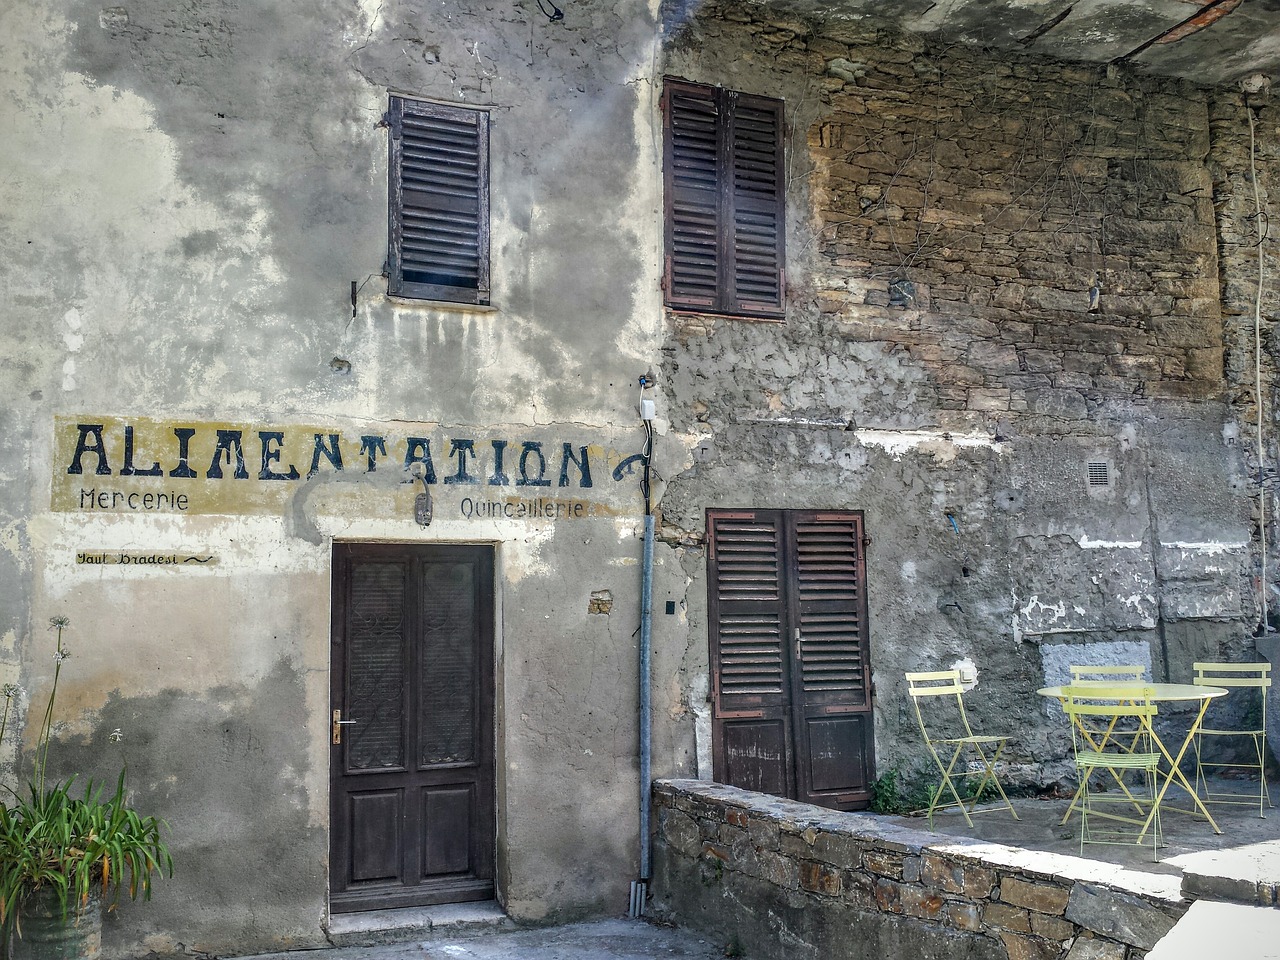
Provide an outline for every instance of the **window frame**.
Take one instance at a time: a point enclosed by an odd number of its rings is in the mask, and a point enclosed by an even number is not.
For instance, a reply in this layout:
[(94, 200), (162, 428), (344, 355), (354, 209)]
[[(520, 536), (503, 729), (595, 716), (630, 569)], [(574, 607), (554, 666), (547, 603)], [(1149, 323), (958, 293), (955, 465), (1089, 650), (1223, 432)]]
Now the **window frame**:
[[(485, 110), (391, 94), (386, 117), (389, 141), (388, 185), (388, 246), (387, 265), (388, 295), (399, 298), (483, 306), (490, 305), (490, 198), (489, 113)], [(475, 170), (474, 190), (470, 196), (445, 197), (436, 209), (420, 203), (406, 206), (404, 131), (406, 117), (437, 122), (441, 124), (475, 128), (474, 145), (465, 137), (445, 145), (458, 153), (463, 163), (473, 165)], [(404, 255), (406, 213), (414, 213), (425, 219), (442, 212), (451, 212), (454, 221), (448, 232), (475, 247), (475, 285), (425, 281), (411, 278), (415, 270), (407, 270)]]
[[(785, 101), (667, 76), (662, 95), (663, 130), (664, 242), (663, 287), (665, 305), (672, 310), (781, 321), (786, 313), (786, 262)], [(772, 187), (768, 193), (761, 192), (759, 173), (763, 170), (762, 133), (771, 134)], [(714, 186), (708, 186), (708, 166), (714, 136)], [(765, 244), (760, 241), (760, 225), (768, 232), (770, 218), (772, 235)], [(749, 294), (771, 286), (768, 298)], [(772, 260), (772, 267), (765, 267), (761, 254)], [(677, 98), (685, 109), (677, 116)], [(714, 231), (714, 251), (708, 241)], [(681, 273), (694, 279), (683, 283)], [(714, 291), (709, 281), (714, 271)], [(714, 213), (710, 200), (714, 189)]]

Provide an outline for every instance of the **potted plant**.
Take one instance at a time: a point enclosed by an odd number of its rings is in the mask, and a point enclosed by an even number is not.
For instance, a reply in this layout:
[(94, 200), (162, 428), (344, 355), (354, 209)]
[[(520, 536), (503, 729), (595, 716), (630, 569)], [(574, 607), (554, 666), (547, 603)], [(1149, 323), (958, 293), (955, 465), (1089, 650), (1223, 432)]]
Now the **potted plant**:
[[(69, 621), (62, 616), (50, 620), (57, 637), (53, 683), (41, 722), (30, 779), (23, 788), (0, 786), (0, 959), (8, 941), (14, 960), (95, 957), (100, 952), (102, 907), (113, 908), (123, 890), (132, 898), (150, 899), (152, 875), (172, 874), (172, 859), (161, 834), (168, 826), (156, 817), (139, 815), (127, 802), (123, 768), (111, 794), (89, 779), (80, 790), (75, 776), (53, 782), (46, 777), (58, 682), (63, 663), (70, 656), (63, 644), (63, 631)], [(0, 715), (0, 745), (20, 694), (16, 686), (3, 687), (3, 711)]]

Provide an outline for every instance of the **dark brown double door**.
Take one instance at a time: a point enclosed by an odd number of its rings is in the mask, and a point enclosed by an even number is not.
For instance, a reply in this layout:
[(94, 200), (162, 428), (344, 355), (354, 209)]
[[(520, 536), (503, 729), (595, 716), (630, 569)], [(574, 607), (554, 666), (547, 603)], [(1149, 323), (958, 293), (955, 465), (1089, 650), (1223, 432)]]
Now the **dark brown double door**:
[(493, 553), (490, 547), (346, 544), (334, 548), (331, 690), (331, 910), (341, 912), (493, 898), (494, 885)]
[(717, 782), (839, 809), (858, 809), (868, 806), (874, 771), (871, 671), (867, 630), (863, 518), (859, 512), (708, 510), (710, 659), (713, 685), (713, 773)]

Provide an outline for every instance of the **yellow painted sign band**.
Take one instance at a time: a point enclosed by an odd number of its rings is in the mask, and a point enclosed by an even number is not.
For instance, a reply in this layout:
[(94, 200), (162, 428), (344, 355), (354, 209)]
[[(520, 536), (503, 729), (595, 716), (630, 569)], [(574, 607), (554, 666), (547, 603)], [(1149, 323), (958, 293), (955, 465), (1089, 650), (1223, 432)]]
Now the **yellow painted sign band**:
[(550, 436), (485, 436), (450, 434), (431, 424), (354, 425), (259, 424), (87, 416), (54, 419), (51, 510), (78, 513), (280, 515), (323, 486), (325, 503), (338, 504), (355, 515), (412, 516), (414, 496), (428, 486), (444, 508), (464, 518), (569, 519), (618, 513), (633, 496), (641, 465), (639, 454), (625, 455), (601, 446)]

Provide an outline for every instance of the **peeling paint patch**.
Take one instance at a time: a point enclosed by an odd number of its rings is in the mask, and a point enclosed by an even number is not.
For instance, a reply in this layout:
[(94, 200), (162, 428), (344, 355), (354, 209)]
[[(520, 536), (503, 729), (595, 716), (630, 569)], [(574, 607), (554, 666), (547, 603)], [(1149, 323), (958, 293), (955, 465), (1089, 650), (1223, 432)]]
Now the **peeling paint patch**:
[(1173, 549), (1179, 549), (1189, 552), (1215, 555), (1231, 551), (1245, 550), (1249, 545), (1245, 543), (1201, 542), (1162, 542), (1161, 546)]
[(1081, 536), (1076, 543), (1083, 549), (1139, 549), (1142, 545), (1142, 541), (1115, 541), (1093, 540), (1087, 534)]
[(854, 434), (860, 442), (866, 445), (880, 447), (893, 457), (898, 458), (905, 453), (922, 449), (943, 460), (954, 458), (960, 448), (988, 448), (998, 451), (1003, 449), (1004, 444), (985, 433), (962, 434), (931, 430), (907, 430), (899, 431), (868, 429), (857, 429)]

